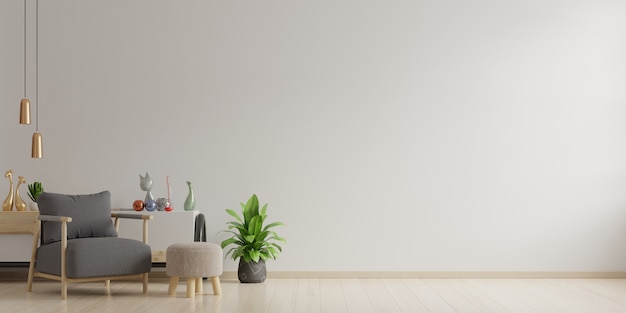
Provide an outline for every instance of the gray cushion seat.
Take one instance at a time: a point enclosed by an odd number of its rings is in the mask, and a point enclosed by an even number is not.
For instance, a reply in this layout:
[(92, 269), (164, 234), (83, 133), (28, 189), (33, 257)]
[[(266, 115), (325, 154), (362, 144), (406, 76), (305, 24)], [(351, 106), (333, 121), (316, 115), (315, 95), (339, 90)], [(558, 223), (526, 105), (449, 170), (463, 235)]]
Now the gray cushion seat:
[[(145, 273), (151, 271), (151, 247), (142, 242), (130, 239), (111, 237), (100, 237), (98, 238), (80, 238), (68, 240), (66, 259), (66, 275), (70, 278), (128, 275)], [(57, 241), (40, 247), (37, 252), (36, 261), (36, 271), (56, 275), (61, 275), (61, 242)]]

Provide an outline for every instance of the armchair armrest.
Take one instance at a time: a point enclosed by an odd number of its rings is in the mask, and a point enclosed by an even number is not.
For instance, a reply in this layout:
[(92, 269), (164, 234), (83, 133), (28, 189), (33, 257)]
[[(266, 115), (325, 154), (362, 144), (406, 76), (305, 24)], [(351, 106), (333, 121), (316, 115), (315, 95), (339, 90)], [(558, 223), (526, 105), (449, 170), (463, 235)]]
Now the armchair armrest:
[(65, 249), (67, 245), (67, 223), (68, 223), (72, 222), (72, 218), (68, 216), (63, 216), (43, 215), (39, 215), (38, 218), (41, 221), (56, 222), (60, 222), (61, 224), (61, 237), (63, 254), (65, 253)]
[(149, 214), (142, 214), (140, 215), (136, 214), (122, 213), (118, 213), (112, 212), (111, 217), (115, 219), (114, 224), (116, 231), (119, 231), (119, 227), (120, 221), (121, 218), (128, 219), (138, 219), (143, 220), (143, 242), (147, 244), (148, 242), (148, 221), (153, 219), (153, 216)]
[(116, 218), (136, 219), (151, 220), (153, 219), (153, 216), (149, 214), (145, 214), (139, 215), (135, 214), (123, 213), (111, 213), (111, 217)]
[(42, 215), (41, 214), (40, 216), (39, 214), (38, 219), (42, 221), (59, 222), (63, 222), (67, 223), (72, 222), (72, 218), (71, 217), (63, 216)]

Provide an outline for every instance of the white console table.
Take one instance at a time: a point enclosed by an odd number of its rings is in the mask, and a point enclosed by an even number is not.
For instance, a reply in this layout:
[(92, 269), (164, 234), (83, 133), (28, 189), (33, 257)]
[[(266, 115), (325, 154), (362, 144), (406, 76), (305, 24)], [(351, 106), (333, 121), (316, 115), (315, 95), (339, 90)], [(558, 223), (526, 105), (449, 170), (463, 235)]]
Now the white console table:
[[(167, 211), (142, 211), (138, 212), (131, 209), (113, 209), (112, 212), (120, 212), (134, 214), (148, 214), (153, 215), (153, 220), (148, 222), (148, 243), (151, 247), (152, 251), (152, 262), (166, 262), (165, 252), (168, 246), (174, 243), (194, 242), (194, 234), (195, 220), (199, 213), (199, 210), (189, 211), (182, 211), (184, 210), (165, 212)], [(121, 219), (118, 233), (119, 237), (135, 239), (141, 241), (143, 237), (142, 226), (142, 222), (138, 220)]]

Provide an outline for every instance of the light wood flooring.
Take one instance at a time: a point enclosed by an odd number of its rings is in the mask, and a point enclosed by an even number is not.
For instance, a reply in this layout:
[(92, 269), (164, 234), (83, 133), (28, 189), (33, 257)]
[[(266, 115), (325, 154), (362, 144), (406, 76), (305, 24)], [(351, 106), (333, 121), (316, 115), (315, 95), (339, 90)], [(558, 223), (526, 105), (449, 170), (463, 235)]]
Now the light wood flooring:
[(142, 294), (141, 282), (112, 282), (110, 293), (99, 283), (70, 284), (67, 300), (60, 300), (60, 283), (46, 280), (35, 281), (32, 293), (26, 292), (26, 283), (22, 281), (0, 281), (0, 312), (27, 312), (31, 313), (58, 312), (207, 312), (245, 313), (266, 312), (272, 313), (291, 312), (353, 312), (357, 313), (378, 312), (428, 312), (435, 313), (464, 312), (583, 313), (599, 313), (626, 312), (626, 279), (301, 279), (283, 279), (273, 278), (261, 284), (241, 284), (234, 280), (222, 280), (222, 296), (213, 296), (210, 280), (203, 283), (204, 294), (191, 298), (185, 298), (186, 285), (180, 282), (176, 296), (167, 296), (168, 281), (164, 279), (150, 282), (148, 295)]

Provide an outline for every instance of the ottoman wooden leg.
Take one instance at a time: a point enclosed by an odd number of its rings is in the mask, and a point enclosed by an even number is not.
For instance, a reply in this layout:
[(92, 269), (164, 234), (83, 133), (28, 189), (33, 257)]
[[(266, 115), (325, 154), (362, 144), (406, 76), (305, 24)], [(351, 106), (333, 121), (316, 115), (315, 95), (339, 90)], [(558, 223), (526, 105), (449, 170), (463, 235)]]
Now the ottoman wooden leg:
[(217, 295), (221, 295), (221, 286), (219, 276), (213, 276), (215, 277), (211, 277), (212, 286), (214, 294)]
[(169, 288), (168, 291), (168, 295), (175, 295), (179, 279), (180, 278), (176, 276), (172, 276), (170, 280)]
[(195, 278), (187, 278), (187, 298), (191, 298), (194, 297), (195, 293)]
[(202, 277), (196, 277), (195, 280), (195, 293), (198, 294), (202, 294), (203, 292), (203, 286)]

